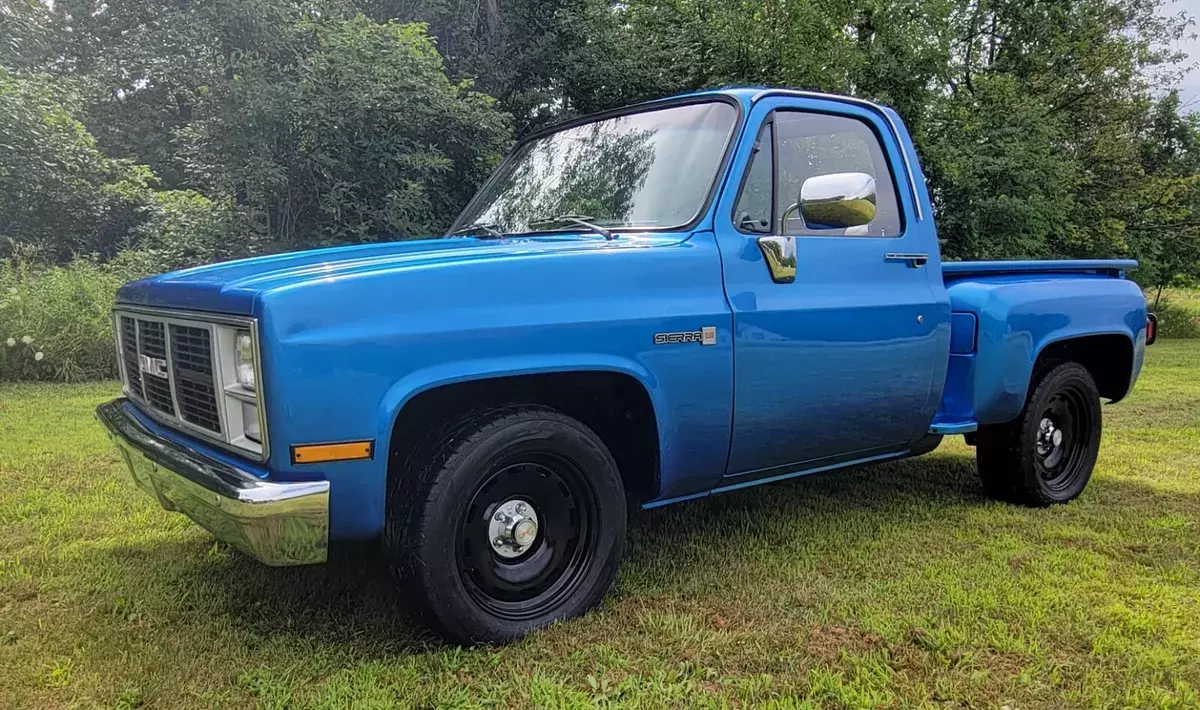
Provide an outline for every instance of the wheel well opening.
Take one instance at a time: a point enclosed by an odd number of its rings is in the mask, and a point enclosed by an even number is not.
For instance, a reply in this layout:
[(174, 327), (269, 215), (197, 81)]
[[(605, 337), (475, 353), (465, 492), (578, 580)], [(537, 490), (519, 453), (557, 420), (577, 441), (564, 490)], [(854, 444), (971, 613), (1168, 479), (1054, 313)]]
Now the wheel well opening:
[(390, 443), (388, 477), (389, 490), (400, 483), (409, 454), (423, 437), (450, 419), (456, 419), (473, 410), (506, 404), (541, 405), (555, 409), (584, 423), (605, 442), (617, 463), (628, 498), (639, 503), (656, 496), (659, 484), (658, 431), (652, 403), (645, 388), (633, 377), (619, 373), (586, 371), (501, 377), (470, 381), (439, 387), (419, 394), (405, 404), (394, 424)]
[(1129, 337), (1118, 333), (1078, 337), (1056, 342), (1046, 346), (1039, 355), (1036, 369), (1040, 369), (1044, 363), (1055, 361), (1071, 361), (1079, 363), (1089, 371), (1095, 381), (1100, 395), (1114, 402), (1123, 398), (1128, 392), (1133, 366), (1133, 344)]

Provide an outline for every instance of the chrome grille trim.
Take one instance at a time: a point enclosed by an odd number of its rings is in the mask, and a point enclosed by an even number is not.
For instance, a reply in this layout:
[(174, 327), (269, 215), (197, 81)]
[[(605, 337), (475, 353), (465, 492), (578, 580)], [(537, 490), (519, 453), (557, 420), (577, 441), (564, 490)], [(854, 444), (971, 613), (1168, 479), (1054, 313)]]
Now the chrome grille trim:
[[(269, 439), (264, 408), (261, 359), (256, 319), (205, 313), (119, 305), (113, 310), (123, 392), (143, 413), (164, 425), (205, 440), (221, 448), (261, 462), (269, 457)], [(222, 362), (222, 343), (228, 343), (230, 329), (244, 329), (251, 333), (257, 359), (256, 390), (238, 396), (253, 400), (257, 407), (262, 441), (257, 442), (241, 435), (241, 410), (230, 413), (232, 406), (242, 406), (230, 390), (239, 389)], [(165, 360), (166, 379), (141, 370), (139, 356)], [(237, 432), (231, 430), (229, 419), (234, 414)]]

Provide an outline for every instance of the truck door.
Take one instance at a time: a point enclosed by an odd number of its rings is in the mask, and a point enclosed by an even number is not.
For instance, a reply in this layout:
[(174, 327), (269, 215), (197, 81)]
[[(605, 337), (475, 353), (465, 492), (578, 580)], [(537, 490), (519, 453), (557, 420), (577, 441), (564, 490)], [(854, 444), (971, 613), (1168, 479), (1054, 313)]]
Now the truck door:
[[(745, 135), (758, 137), (741, 145), (715, 217), (715, 228), (722, 256), (727, 298), (734, 314), (734, 421), (727, 475), (767, 475), (901, 452), (926, 431), (935, 411), (947, 355), (949, 308), (942, 283), (931, 214), (918, 219), (897, 136), (879, 110), (833, 100), (785, 97), (760, 99), (751, 111)], [(838, 210), (862, 208), (861, 217), (822, 217), (821, 201), (839, 201)], [(870, 219), (846, 228), (835, 225)]]

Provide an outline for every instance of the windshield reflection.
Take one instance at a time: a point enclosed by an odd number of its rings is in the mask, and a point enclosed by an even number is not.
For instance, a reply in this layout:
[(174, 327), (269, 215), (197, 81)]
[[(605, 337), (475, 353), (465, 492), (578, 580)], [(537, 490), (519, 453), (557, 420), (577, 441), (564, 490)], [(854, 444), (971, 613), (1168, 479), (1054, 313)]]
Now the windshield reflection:
[[(580, 228), (562, 217), (574, 217), (602, 227), (659, 229), (682, 226), (692, 221), (703, 206), (724, 155), (736, 118), (736, 109), (726, 102), (712, 101), (639, 112), (583, 124), (543, 136), (520, 146), (457, 222), (453, 231), (481, 236)], [(546, 222), (562, 222), (548, 227)]]

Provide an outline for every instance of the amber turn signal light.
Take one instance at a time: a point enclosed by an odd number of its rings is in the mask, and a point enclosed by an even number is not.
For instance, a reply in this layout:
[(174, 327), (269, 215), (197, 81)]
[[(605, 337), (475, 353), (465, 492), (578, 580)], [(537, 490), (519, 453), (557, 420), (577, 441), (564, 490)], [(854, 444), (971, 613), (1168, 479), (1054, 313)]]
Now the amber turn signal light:
[(344, 442), (293, 446), (291, 450), (293, 464), (305, 464), (370, 459), (373, 455), (373, 441), (359, 441), (357, 442)]

